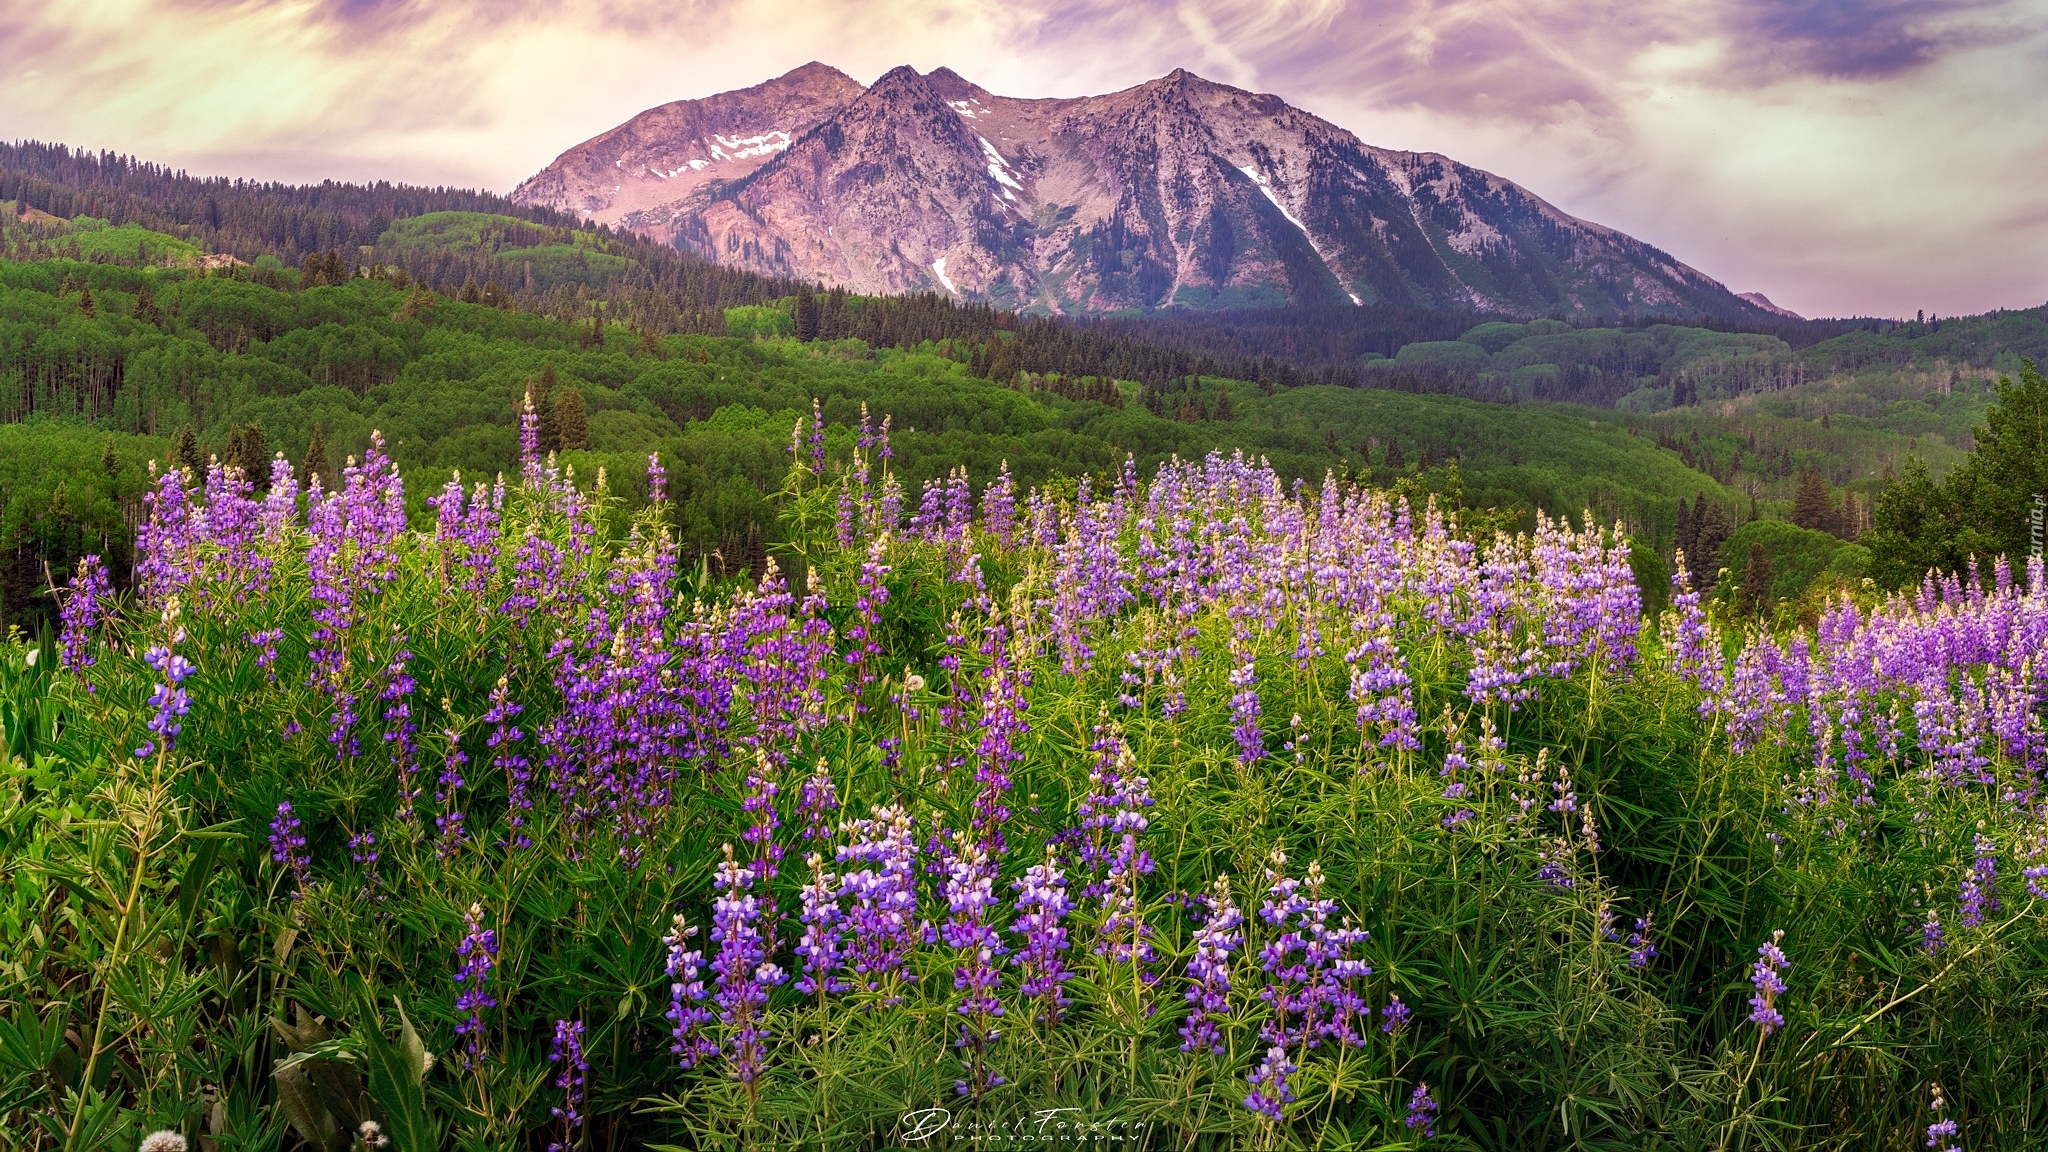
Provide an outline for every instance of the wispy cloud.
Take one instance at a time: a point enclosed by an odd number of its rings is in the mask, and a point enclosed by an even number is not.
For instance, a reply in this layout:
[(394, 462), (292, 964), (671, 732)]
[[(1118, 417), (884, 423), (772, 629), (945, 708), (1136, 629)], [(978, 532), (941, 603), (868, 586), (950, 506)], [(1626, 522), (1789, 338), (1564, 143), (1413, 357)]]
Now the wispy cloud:
[(1808, 313), (1963, 311), (2048, 297), (2048, 0), (810, 0), (67, 0), (0, 0), (0, 133), (118, 149), (200, 170), (292, 179), (377, 177), (507, 188), (564, 149), (656, 103), (752, 84), (815, 57), (868, 81), (894, 65), (949, 66), (991, 89), (1021, 95), (1069, 95), (1128, 86), (1181, 65), (1239, 86), (1275, 92), (1382, 145), (1441, 151), (1517, 180), (1569, 211), (1628, 230), (1727, 281)]

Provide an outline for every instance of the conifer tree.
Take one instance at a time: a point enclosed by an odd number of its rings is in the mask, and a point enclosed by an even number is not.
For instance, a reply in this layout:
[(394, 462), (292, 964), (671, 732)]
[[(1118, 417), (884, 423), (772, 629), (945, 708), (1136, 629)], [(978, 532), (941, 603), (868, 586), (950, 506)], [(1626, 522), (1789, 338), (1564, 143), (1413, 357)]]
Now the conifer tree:
[(1759, 541), (1750, 544), (1738, 592), (1738, 607), (1747, 614), (1760, 614), (1768, 607), (1770, 590), (1773, 575), (1771, 557)]
[(473, 274), (467, 277), (460, 291), (459, 298), (463, 303), (476, 304), (481, 301), (481, 293)]
[(1234, 403), (1227, 387), (1219, 386), (1216, 393), (1213, 409), (1213, 418), (1218, 421), (1229, 421), (1234, 419)]
[(1827, 484), (1819, 472), (1815, 470), (1800, 472), (1792, 513), (1793, 523), (1799, 527), (1827, 531), (1833, 531), (1835, 517), (1834, 506)]
[(203, 477), (205, 469), (204, 462), (201, 457), (195, 430), (189, 423), (181, 426), (175, 437), (172, 461), (173, 465), (187, 469), (194, 478)]
[(258, 424), (250, 423), (230, 430), (226, 463), (241, 468), (245, 479), (259, 491), (267, 491), (269, 484), (269, 469), (270, 455), (265, 435)]
[(1398, 438), (1390, 436), (1386, 442), (1382, 463), (1385, 468), (1391, 471), (1401, 471), (1405, 466), (1405, 460)]
[(118, 479), (122, 470), (122, 464), (119, 456), (116, 451), (116, 445), (113, 437), (109, 436), (106, 441), (100, 465), (110, 482)]
[(551, 404), (560, 450), (588, 450), (590, 446), (586, 404), (575, 386), (565, 386), (554, 391)]
[(303, 463), (302, 471), (308, 484), (316, 476), (320, 478), (324, 486), (328, 486), (330, 478), (327, 442), (322, 424), (315, 423)]
[(149, 281), (143, 280), (138, 288), (131, 314), (134, 319), (155, 325), (160, 322), (160, 314), (153, 300), (153, 294)]
[(816, 298), (807, 286), (800, 289), (795, 297), (794, 320), (794, 332), (798, 341), (809, 342), (819, 338), (819, 310)]
[(79, 306), (80, 312), (87, 317), (95, 317), (97, 313), (97, 308), (88, 284), (82, 290)]
[(562, 446), (557, 415), (552, 399), (559, 380), (551, 366), (545, 366), (539, 376), (533, 380), (529, 386), (535, 413), (538, 449), (543, 456), (560, 450)]

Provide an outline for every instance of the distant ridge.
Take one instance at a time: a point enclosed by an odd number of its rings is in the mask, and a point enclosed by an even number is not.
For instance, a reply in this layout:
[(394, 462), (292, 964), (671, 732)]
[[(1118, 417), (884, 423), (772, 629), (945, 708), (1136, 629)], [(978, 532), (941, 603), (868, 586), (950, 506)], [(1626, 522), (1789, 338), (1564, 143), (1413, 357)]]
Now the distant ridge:
[(1766, 295), (1760, 292), (1739, 293), (1739, 299), (1746, 301), (1765, 311), (1778, 316), (1795, 320), (1805, 320), (1803, 316), (1774, 304)]
[(732, 266), (875, 293), (928, 290), (1014, 309), (1066, 313), (1374, 303), (1582, 319), (1649, 315), (1749, 321), (1786, 313), (1743, 297), (1650, 245), (1560, 211), (1511, 182), (1436, 154), (1382, 150), (1279, 99), (1211, 82), (1185, 70), (1109, 95), (1069, 99), (1016, 99), (992, 94), (944, 67), (927, 74), (897, 67), (866, 88), (837, 70), (815, 62), (752, 88), (660, 106), (570, 150), (512, 191), (510, 199), (636, 230)]

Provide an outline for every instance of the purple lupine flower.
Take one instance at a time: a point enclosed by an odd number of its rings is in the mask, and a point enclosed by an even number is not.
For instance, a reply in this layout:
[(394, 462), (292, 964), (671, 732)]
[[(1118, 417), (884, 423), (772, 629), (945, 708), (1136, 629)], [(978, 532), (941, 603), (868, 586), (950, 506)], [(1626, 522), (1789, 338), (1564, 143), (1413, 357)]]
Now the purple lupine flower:
[(803, 970), (794, 987), (802, 994), (819, 996), (821, 1004), (826, 995), (846, 991), (848, 986), (838, 975), (846, 960), (845, 944), (846, 914), (839, 901), (839, 876), (824, 869), (823, 857), (814, 851), (805, 858), (811, 872), (811, 880), (802, 887), (800, 921), (805, 927), (794, 951), (803, 959)]
[(259, 668), (265, 669), (267, 680), (274, 684), (276, 680), (275, 663), (278, 657), (278, 644), (282, 641), (284, 634), (283, 629), (274, 628), (244, 633), (244, 641), (259, 650), (254, 664)]
[(1756, 990), (1750, 1001), (1752, 1009), (1748, 1019), (1761, 1027), (1764, 1036), (1768, 1036), (1785, 1025), (1785, 1019), (1776, 1007), (1779, 996), (1788, 989), (1782, 974), (1792, 966), (1778, 945), (1784, 934), (1782, 930), (1775, 930), (1771, 941), (1758, 948), (1759, 959), (1753, 965), (1751, 981)]
[(814, 397), (811, 421), (810, 454), (813, 475), (821, 479), (824, 475), (826, 462), (825, 425), (822, 416), (820, 401)]
[(1004, 1082), (987, 1064), (987, 1055), (1001, 1035), (995, 1023), (1006, 1014), (999, 997), (1000, 979), (999, 958), (1008, 952), (991, 922), (996, 903), (993, 888), (995, 870), (986, 847), (963, 830), (946, 871), (943, 889), (949, 915), (937, 937), (957, 953), (954, 988), (963, 995), (954, 1010), (961, 1018), (955, 1044), (962, 1054), (965, 1076), (955, 1083), (956, 1094), (977, 1097)]
[[(190, 712), (191, 698), (181, 685), (197, 668), (173, 648), (185, 638), (184, 629), (179, 626), (168, 645), (153, 646), (145, 652), (144, 660), (162, 679), (153, 686), (147, 703), (157, 711), (146, 724), (153, 736), (134, 750), (135, 757), (139, 759), (155, 754), (159, 748), (166, 754), (174, 750), (177, 737), (182, 730), (182, 718)], [(176, 615), (175, 597), (166, 615), (174, 619)]]
[(293, 882), (293, 901), (303, 900), (310, 881), (310, 863), (307, 853), (307, 842), (303, 836), (301, 823), (289, 801), (279, 803), (276, 815), (271, 823), (269, 841), (273, 861), (289, 872)]
[(1927, 1128), (1924, 1146), (1937, 1152), (1960, 1152), (1959, 1146), (1949, 1142), (1955, 1138), (1959, 1131), (1958, 1122), (1947, 1115), (1947, 1105), (1940, 1088), (1937, 1084), (1932, 1088), (1930, 1110), (1936, 1118)]
[(757, 749), (754, 766), (743, 783), (741, 809), (750, 822), (741, 835), (742, 842), (748, 845), (753, 859), (749, 866), (763, 882), (777, 877), (783, 850), (775, 834), (780, 826), (780, 815), (777, 805), (781, 787), (774, 777), (774, 766), (766, 749)]
[(664, 942), (668, 949), (665, 972), (670, 979), (671, 1003), (665, 1017), (671, 1021), (672, 1051), (682, 1069), (689, 1069), (717, 1052), (717, 1046), (705, 1032), (716, 1017), (704, 1004), (709, 994), (702, 977), (703, 952), (687, 946), (698, 930), (677, 913)]
[(1409, 1100), (1404, 1124), (1410, 1131), (1421, 1129), (1424, 1138), (1435, 1137), (1434, 1121), (1439, 1108), (1426, 1083), (1418, 1082)]
[(1945, 940), (1945, 931), (1934, 908), (1929, 907), (1922, 928), (1923, 950), (1931, 956), (1943, 947)]
[(762, 1011), (768, 1002), (770, 990), (786, 981), (786, 973), (769, 960), (773, 950), (773, 902), (751, 894), (756, 874), (735, 861), (731, 844), (726, 844), (724, 861), (719, 867), (722, 892), (714, 901), (712, 940), (718, 949), (711, 966), (717, 978), (712, 996), (726, 1035), (724, 1050), (733, 1076), (752, 1090), (765, 1066), (765, 1042), (768, 1035)]
[(1325, 877), (1318, 863), (1311, 862), (1303, 881), (1285, 876), (1286, 856), (1276, 848), (1267, 871), (1268, 891), (1257, 913), (1271, 933), (1258, 954), (1265, 983), (1258, 996), (1272, 1011), (1259, 1032), (1263, 1042), (1284, 1046), (1301, 1045), (1304, 1051), (1318, 1046), (1326, 1037), (1344, 1045), (1361, 1046), (1366, 1040), (1359, 1024), (1368, 1014), (1357, 984), (1370, 975), (1370, 967), (1350, 956), (1350, 949), (1366, 940), (1367, 934), (1346, 924), (1333, 928), (1329, 922), (1337, 903), (1322, 894)]
[(1249, 1077), (1251, 1091), (1243, 1102), (1247, 1108), (1274, 1123), (1284, 1120), (1284, 1106), (1296, 1099), (1287, 1079), (1299, 1069), (1287, 1059), (1287, 1050), (1277, 1043), (1269, 1046), (1261, 1063)]
[(1190, 985), (1184, 997), (1193, 1008), (1180, 1030), (1183, 1052), (1207, 1051), (1217, 1056), (1225, 1053), (1219, 1022), (1228, 1012), (1231, 987), (1230, 966), (1232, 958), (1243, 945), (1244, 918), (1231, 897), (1228, 875), (1217, 878), (1211, 894), (1202, 899), (1203, 917), (1194, 939), (1194, 951), (1186, 968)]
[(1012, 547), (1015, 537), (1016, 519), (1015, 489), (1006, 459), (1001, 463), (997, 478), (984, 488), (982, 499), (984, 529), (1005, 549)]
[(90, 648), (91, 634), (97, 626), (111, 615), (113, 594), (105, 565), (96, 553), (80, 559), (67, 585), (67, 593), (60, 607), (61, 633), (61, 666), (76, 673), (93, 665), (96, 659)]
[(525, 486), (531, 489), (537, 487), (540, 481), (541, 469), (538, 439), (538, 417), (535, 406), (532, 386), (530, 382), (524, 395), (519, 416), (519, 438), (521, 473)]
[(1403, 1031), (1412, 1015), (1412, 1010), (1396, 995), (1392, 995), (1388, 1004), (1381, 1009), (1382, 1022), (1380, 1026), (1382, 1032), (1388, 1035), (1397, 1035)]
[(650, 503), (658, 506), (666, 503), (668, 499), (667, 486), (667, 473), (658, 453), (649, 453), (647, 470)]
[(517, 749), (525, 733), (513, 722), (523, 709), (510, 698), (508, 676), (500, 676), (490, 695), (490, 706), (483, 717), (483, 722), (492, 726), (485, 745), (492, 755), (492, 768), (506, 776), (508, 797), (507, 808), (508, 836), (512, 846), (522, 849), (530, 847), (532, 842), (526, 831), (534, 804), (529, 792), (532, 778), (531, 761)]
[(1239, 748), (1238, 761), (1248, 766), (1257, 762), (1264, 754), (1263, 737), (1259, 723), (1260, 707), (1255, 662), (1247, 652), (1228, 675), (1232, 693), (1229, 703), (1234, 724), (1233, 733)]
[(1005, 801), (1011, 787), (1011, 771), (1024, 757), (1018, 742), (1030, 729), (1023, 716), (1028, 706), (1029, 671), (1013, 664), (1009, 627), (991, 621), (987, 625), (980, 651), (991, 661), (980, 676), (980, 737), (975, 746), (977, 791), (972, 811), (971, 830), (993, 856), (999, 857), (1006, 850), (1003, 828), (1011, 815)]
[(840, 806), (835, 787), (826, 761), (820, 757), (811, 776), (806, 779), (799, 796), (799, 807), (804, 819), (803, 837), (806, 841), (817, 842), (830, 834), (832, 814), (838, 811)]
[(1575, 887), (1576, 881), (1572, 873), (1573, 843), (1567, 836), (1554, 839), (1546, 839), (1539, 849), (1539, 881), (1555, 889), (1567, 891)]
[[(1145, 810), (1153, 806), (1147, 778), (1121, 775), (1113, 782), (1111, 794), (1102, 798), (1095, 814), (1104, 837), (1099, 851), (1107, 869), (1103, 880), (1089, 888), (1101, 896), (1103, 915), (1094, 952), (1114, 965), (1131, 965), (1142, 988), (1152, 986), (1160, 976), (1152, 967), (1158, 957), (1151, 943), (1152, 929), (1145, 919), (1138, 897), (1139, 878), (1154, 871), (1154, 860), (1139, 839), (1150, 825)], [(1120, 746), (1125, 762), (1129, 762), (1129, 748)]]
[(441, 838), (436, 854), (444, 861), (452, 859), (466, 841), (465, 814), (462, 810), (460, 793), (467, 783), (462, 773), (469, 758), (459, 748), (459, 734), (451, 728), (443, 731), (447, 749), (442, 770), (437, 779), (436, 802), (439, 808), (435, 821)]
[[(171, 468), (158, 477), (143, 498), (150, 513), (137, 531), (134, 573), (136, 586), (146, 604), (162, 603), (179, 594), (198, 577), (201, 563), (199, 554), (205, 527), (187, 489), (190, 478), (183, 468)], [(154, 477), (157, 466), (152, 462), (149, 469)]]
[(858, 990), (883, 996), (886, 1004), (901, 1003), (897, 984), (915, 981), (909, 963), (916, 940), (917, 894), (913, 819), (901, 807), (879, 806), (869, 819), (852, 821), (843, 826), (851, 841), (835, 850), (839, 863), (866, 865), (842, 875), (842, 891), (852, 899), (848, 916), (854, 938), (849, 955)]
[(867, 705), (861, 694), (877, 677), (875, 664), (881, 652), (879, 636), (880, 615), (889, 598), (886, 576), (893, 569), (882, 561), (886, 558), (886, 540), (878, 539), (870, 544), (856, 582), (856, 594), (852, 619), (846, 630), (849, 647), (843, 660), (854, 673), (849, 690), (855, 697), (857, 710), (865, 711)]
[(350, 850), (352, 861), (363, 869), (363, 886), (358, 896), (364, 904), (372, 907), (385, 903), (390, 896), (384, 889), (383, 882), (379, 869), (380, 853), (374, 832), (368, 830), (350, 836), (347, 845)]
[(1637, 919), (1634, 929), (1628, 938), (1627, 943), (1631, 950), (1627, 962), (1630, 968), (1640, 969), (1648, 966), (1659, 955), (1650, 937), (1653, 913), (1647, 913), (1642, 917)]
[(1013, 883), (1018, 914), (1010, 930), (1024, 939), (1012, 961), (1022, 972), (1020, 995), (1038, 1005), (1034, 1019), (1051, 1027), (1060, 1023), (1062, 1010), (1071, 1004), (1063, 985), (1072, 977), (1064, 956), (1070, 945), (1068, 931), (1063, 921), (1073, 906), (1067, 891), (1067, 881), (1054, 859), (1052, 846), (1048, 845), (1047, 862), (1029, 867), (1023, 877)]
[(556, 1019), (549, 1060), (560, 1068), (553, 1085), (564, 1092), (563, 1104), (550, 1108), (551, 1116), (563, 1122), (564, 1140), (549, 1145), (549, 1152), (571, 1152), (581, 1141), (581, 1130), (587, 1119), (583, 1113), (589, 1065), (583, 1046), (585, 1027), (581, 1020)]
[(482, 905), (473, 902), (466, 914), (464, 935), (456, 950), (457, 966), (454, 981), (460, 991), (455, 1004), (456, 1012), (466, 1014), (456, 1025), (456, 1035), (465, 1038), (464, 1066), (473, 1066), (482, 1058), (487, 1027), (484, 1018), (485, 1011), (499, 1006), (488, 984), (497, 962), (498, 940), (494, 929), (484, 927)]
[(1995, 845), (1991, 838), (1980, 833), (1975, 836), (1975, 857), (1970, 871), (1960, 885), (1961, 927), (1970, 928), (1980, 926), (1988, 915), (1999, 911), (2001, 904), (1995, 892), (1997, 873), (1997, 859)]

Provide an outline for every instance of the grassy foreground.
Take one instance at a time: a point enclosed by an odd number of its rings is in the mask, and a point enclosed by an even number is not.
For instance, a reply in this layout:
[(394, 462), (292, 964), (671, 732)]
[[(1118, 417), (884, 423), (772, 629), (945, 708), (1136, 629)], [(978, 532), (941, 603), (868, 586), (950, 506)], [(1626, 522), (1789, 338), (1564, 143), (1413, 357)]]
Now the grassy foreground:
[(72, 578), (58, 645), (0, 652), (0, 1129), (24, 1148), (124, 1149), (165, 1128), (204, 1148), (836, 1148), (1081, 1142), (1132, 1147), (2023, 1148), (2044, 1127), (2042, 723), (2034, 660), (2048, 639), (2041, 571), (1834, 610), (1815, 635), (1724, 634), (1684, 589), (1662, 621), (1643, 621), (1623, 543), (1593, 524), (1472, 542), (1433, 512), (1340, 484), (1303, 488), (1223, 456), (1052, 494), (948, 479), (901, 491), (885, 430), (794, 430), (783, 570), (750, 587), (679, 569), (658, 465), (634, 514), (536, 455), (529, 416), (520, 479), (436, 496), (432, 529), (408, 529), (400, 477), (375, 446), (332, 493), (301, 489), (281, 460), (264, 495), (231, 469), (159, 479), (136, 553), (137, 597), (118, 603), (90, 560)]

